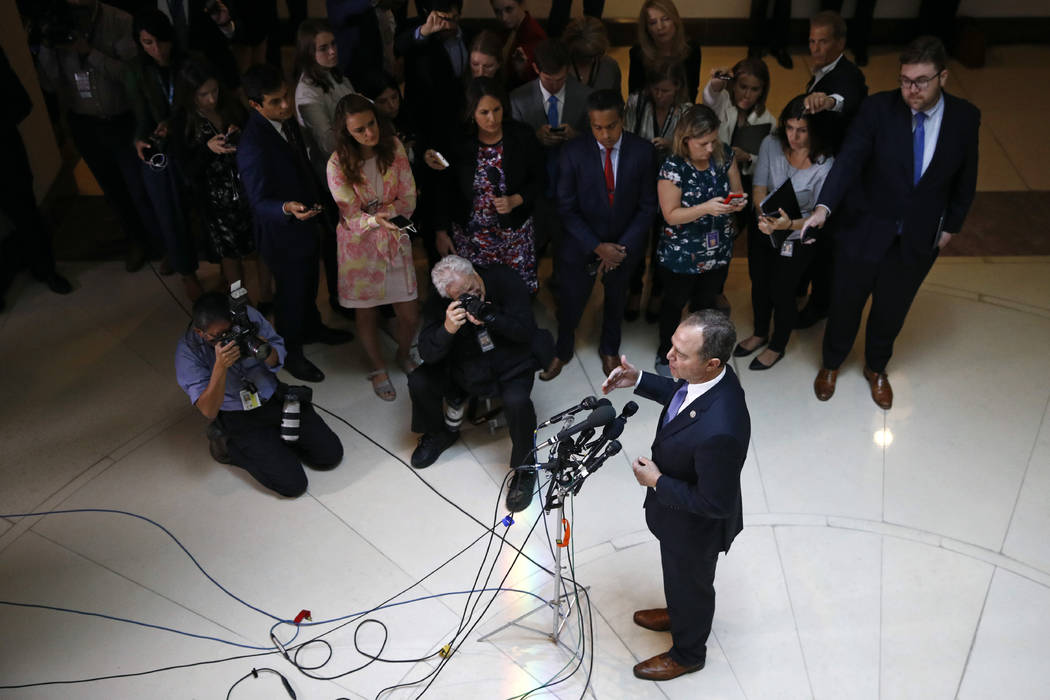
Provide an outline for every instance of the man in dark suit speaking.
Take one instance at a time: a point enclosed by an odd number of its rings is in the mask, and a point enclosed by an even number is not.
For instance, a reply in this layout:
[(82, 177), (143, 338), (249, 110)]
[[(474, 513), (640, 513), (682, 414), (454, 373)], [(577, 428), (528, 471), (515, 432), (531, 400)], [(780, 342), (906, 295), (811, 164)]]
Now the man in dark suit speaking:
[(638, 457), (632, 466), (639, 484), (648, 487), (644, 503), (647, 526), (660, 542), (666, 608), (635, 611), (634, 623), (655, 631), (671, 631), (672, 649), (635, 665), (634, 676), (649, 680), (667, 680), (704, 668), (715, 603), (714, 577), (719, 551), (726, 552), (743, 526), (740, 478), (750, 439), (750, 420), (742, 389), (733, 369), (725, 365), (736, 343), (736, 329), (725, 315), (712, 309), (690, 314), (676, 329), (668, 356), (673, 379), (638, 370), (628, 363), (625, 355), (603, 384), (603, 392), (634, 386), (636, 394), (664, 404), (652, 448), (652, 459)]
[(832, 303), (823, 343), (823, 364), (813, 384), (817, 399), (827, 401), (834, 393), (838, 369), (852, 348), (867, 299), (873, 297), (866, 330), (864, 371), (875, 403), (885, 410), (892, 406), (892, 391), (885, 369), (911, 303), (938, 254), (960, 229), (973, 200), (976, 187), (980, 112), (973, 104), (943, 92), (947, 77), (945, 49), (938, 38), (922, 36), (910, 43), (900, 57), (900, 90), (877, 93), (864, 101), (828, 176), (805, 228), (822, 226), (831, 212), (841, 205), (844, 214), (838, 217)]
[(605, 375), (618, 366), (622, 319), (632, 270), (645, 258), (646, 238), (657, 211), (655, 150), (649, 142), (623, 129), (623, 101), (617, 91), (601, 90), (587, 96), (587, 110), (591, 132), (572, 140), (562, 148), (557, 189), (557, 202), (565, 233), (557, 256), (559, 285), (557, 355), (540, 377), (544, 381), (552, 380), (571, 359), (574, 351), (575, 333), (597, 277), (605, 286), (604, 311), (598, 350)]

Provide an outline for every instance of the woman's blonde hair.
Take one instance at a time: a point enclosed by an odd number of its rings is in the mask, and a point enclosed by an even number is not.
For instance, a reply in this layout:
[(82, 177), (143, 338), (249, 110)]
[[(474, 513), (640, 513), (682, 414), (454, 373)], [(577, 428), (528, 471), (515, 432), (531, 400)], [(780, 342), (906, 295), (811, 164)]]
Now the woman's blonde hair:
[(648, 11), (653, 8), (665, 14), (675, 23), (675, 34), (672, 40), (673, 44), (670, 58), (679, 61), (683, 61), (687, 58), (689, 50), (683, 22), (676, 6), (672, 0), (645, 0), (640, 9), (638, 24), (638, 42), (641, 49), (644, 64), (652, 65), (659, 61), (661, 57), (655, 44), (648, 31)]
[[(690, 160), (689, 151), (686, 141), (689, 139), (703, 137), (713, 132), (717, 134), (720, 125), (720, 121), (712, 109), (704, 104), (695, 104), (682, 115), (674, 133), (672, 148), (673, 154), (686, 160)], [(711, 160), (720, 165), (724, 162), (725, 156), (721, 140), (715, 141)]]

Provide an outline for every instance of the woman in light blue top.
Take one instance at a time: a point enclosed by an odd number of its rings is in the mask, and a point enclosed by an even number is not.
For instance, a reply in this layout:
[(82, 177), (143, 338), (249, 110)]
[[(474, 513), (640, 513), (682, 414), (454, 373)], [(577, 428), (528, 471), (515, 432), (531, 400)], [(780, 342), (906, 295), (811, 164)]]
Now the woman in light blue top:
[[(768, 341), (768, 347), (749, 364), (751, 370), (769, 369), (782, 357), (798, 316), (795, 293), (800, 279), (813, 258), (815, 247), (799, 240), (785, 240), (778, 246), (773, 243), (773, 231), (780, 231), (779, 240), (802, 228), (804, 220), (812, 211), (821, 188), (834, 160), (825, 125), (826, 114), (809, 115), (804, 108), (804, 94), (789, 102), (780, 115), (777, 132), (762, 142), (755, 169), (752, 197), (757, 210), (765, 198), (790, 179), (801, 211), (801, 218), (791, 220), (781, 208), (778, 216), (759, 216), (757, 230), (749, 232), (749, 266), (752, 282), (752, 303), (754, 315), (754, 332), (750, 337), (740, 342), (734, 352), (737, 357), (748, 356)], [(769, 336), (771, 316), (773, 321), (773, 334)]]

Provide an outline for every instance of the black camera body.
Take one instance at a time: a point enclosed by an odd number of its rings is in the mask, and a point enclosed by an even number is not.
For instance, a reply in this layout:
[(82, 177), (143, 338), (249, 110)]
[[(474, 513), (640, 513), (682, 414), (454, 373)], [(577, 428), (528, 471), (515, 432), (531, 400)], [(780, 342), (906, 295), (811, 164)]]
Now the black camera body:
[(466, 293), (461, 295), (458, 299), (462, 308), (479, 321), (483, 323), (490, 323), (495, 320), (496, 314), (493, 304), (471, 294)]
[(247, 290), (243, 288), (239, 280), (231, 284), (230, 299), (230, 314), (231, 326), (216, 340), (221, 344), (236, 343), (242, 357), (250, 357), (264, 362), (271, 353), (271, 345), (258, 337), (258, 325), (251, 320), (247, 312)]
[(147, 148), (143, 150), (143, 157), (148, 161), (156, 155), (165, 153), (167, 145), (167, 139), (156, 135), (157, 134), (151, 134), (146, 140), (148, 144)]

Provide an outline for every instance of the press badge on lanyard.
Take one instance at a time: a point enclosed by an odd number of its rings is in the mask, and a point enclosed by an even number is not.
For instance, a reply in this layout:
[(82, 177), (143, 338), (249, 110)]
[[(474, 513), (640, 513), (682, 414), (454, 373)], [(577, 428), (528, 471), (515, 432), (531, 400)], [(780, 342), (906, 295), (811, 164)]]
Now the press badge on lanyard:
[(90, 71), (75, 71), (74, 74), (75, 84), (81, 99), (92, 99), (93, 95), (91, 84), (91, 75)]
[(477, 332), (477, 339), (482, 352), (488, 352), (494, 349), (494, 344), (489, 334), (485, 328), (480, 328)]
[(251, 381), (245, 381), (245, 387), (239, 393), (242, 406), (245, 411), (249, 411), (257, 408), (261, 406), (261, 401), (256, 387)]
[(717, 249), (719, 244), (719, 235), (717, 231), (711, 231), (706, 234), (705, 246), (708, 251), (712, 251)]
[(780, 251), (780, 255), (784, 257), (792, 257), (793, 253), (794, 241), (786, 240), (782, 245)]

